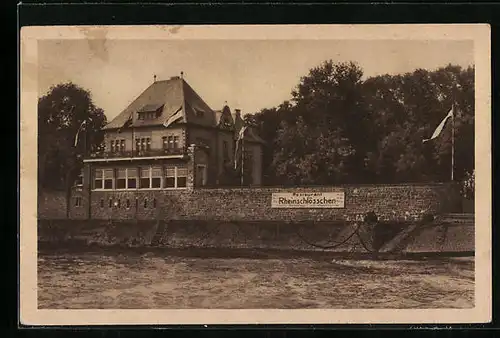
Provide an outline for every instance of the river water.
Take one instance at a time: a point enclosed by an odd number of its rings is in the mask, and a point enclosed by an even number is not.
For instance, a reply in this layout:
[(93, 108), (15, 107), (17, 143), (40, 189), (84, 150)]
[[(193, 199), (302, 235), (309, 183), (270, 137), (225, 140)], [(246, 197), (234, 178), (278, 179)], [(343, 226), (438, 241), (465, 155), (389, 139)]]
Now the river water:
[(162, 252), (57, 252), (39, 252), (38, 265), (38, 307), (42, 309), (172, 309), (205, 308), (220, 309), (283, 308), (469, 308), (474, 306), (474, 261), (473, 257), (408, 260), (371, 260), (297, 256), (292, 257), (242, 258), (201, 257), (169, 254)]

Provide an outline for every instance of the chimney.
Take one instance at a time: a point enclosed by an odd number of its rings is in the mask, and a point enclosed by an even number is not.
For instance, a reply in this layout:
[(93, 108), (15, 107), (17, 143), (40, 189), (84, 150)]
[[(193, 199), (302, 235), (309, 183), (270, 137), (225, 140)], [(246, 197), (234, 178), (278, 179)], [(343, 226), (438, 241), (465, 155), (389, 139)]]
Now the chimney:
[(243, 120), (241, 117), (241, 110), (239, 109), (234, 109), (234, 113), (233, 111), (232, 116), (234, 122), (235, 132), (235, 136), (238, 135), (239, 132), (243, 126)]
[(234, 109), (234, 113), (233, 111), (231, 114), (234, 122), (236, 123), (237, 120), (241, 120), (241, 110), (239, 109)]

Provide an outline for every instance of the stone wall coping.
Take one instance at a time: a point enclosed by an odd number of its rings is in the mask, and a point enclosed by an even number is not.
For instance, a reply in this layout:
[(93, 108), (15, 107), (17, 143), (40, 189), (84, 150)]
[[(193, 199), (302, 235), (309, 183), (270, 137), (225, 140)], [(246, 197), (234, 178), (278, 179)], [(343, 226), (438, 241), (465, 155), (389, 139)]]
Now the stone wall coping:
[(356, 184), (326, 185), (318, 185), (296, 186), (259, 186), (237, 187), (239, 186), (231, 187), (197, 187), (193, 189), (196, 191), (224, 190), (238, 191), (255, 190), (293, 189), (331, 189), (354, 188), (373, 188), (396, 187), (428, 187), (443, 186), (456, 185), (460, 182), (431, 182), (429, 183), (406, 183), (376, 184)]

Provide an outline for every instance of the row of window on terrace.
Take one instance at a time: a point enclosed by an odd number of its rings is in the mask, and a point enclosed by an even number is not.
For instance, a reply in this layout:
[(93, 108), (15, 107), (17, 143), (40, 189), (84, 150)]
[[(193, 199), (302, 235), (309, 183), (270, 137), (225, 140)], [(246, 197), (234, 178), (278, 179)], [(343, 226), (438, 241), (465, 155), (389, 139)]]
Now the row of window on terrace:
[(117, 190), (156, 189), (166, 189), (185, 188), (187, 184), (187, 168), (180, 166), (169, 166), (167, 167), (153, 167), (131, 168), (107, 169), (94, 169), (93, 174), (93, 189), (98, 190)]
[[(162, 138), (163, 149), (179, 149), (179, 136), (166, 136)], [(136, 138), (135, 143), (135, 150), (140, 151), (147, 151), (151, 150), (151, 138), (147, 137), (143, 138)], [(122, 152), (126, 151), (125, 139), (110, 140), (110, 149), (109, 147), (110, 152)]]

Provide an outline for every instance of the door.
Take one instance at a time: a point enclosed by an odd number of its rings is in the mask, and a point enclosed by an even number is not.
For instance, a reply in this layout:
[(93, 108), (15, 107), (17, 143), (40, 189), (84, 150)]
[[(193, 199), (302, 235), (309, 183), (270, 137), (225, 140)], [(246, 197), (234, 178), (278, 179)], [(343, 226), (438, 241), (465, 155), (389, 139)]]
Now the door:
[(205, 186), (206, 184), (206, 165), (197, 164), (196, 179), (196, 186)]

